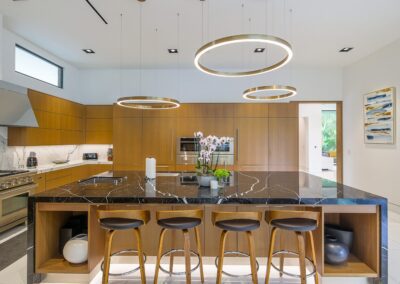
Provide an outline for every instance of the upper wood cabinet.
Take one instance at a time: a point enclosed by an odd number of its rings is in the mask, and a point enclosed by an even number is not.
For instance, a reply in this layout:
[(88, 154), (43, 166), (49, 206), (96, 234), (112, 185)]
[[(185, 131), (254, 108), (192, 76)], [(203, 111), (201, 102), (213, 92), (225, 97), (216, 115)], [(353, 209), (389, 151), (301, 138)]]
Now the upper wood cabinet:
[(8, 127), (8, 146), (28, 146), (51, 145), (83, 144), (85, 142), (84, 131), (84, 127), (85, 109), (83, 105), (63, 99), (32, 90), (28, 90), (28, 95), (39, 126), (38, 128), (20, 127)]
[(296, 102), (292, 102), (288, 103), (275, 103), (269, 104), (269, 117), (276, 118), (298, 118), (298, 103)]
[(234, 104), (234, 116), (237, 117), (268, 117), (269, 111), (268, 113), (269, 108), (269, 104), (261, 103), (237, 103), (239, 104)]
[(235, 119), (236, 137), (235, 135), (236, 146), (236, 170), (268, 170), (268, 118), (254, 118), (242, 117)]
[(86, 111), (85, 140), (86, 144), (113, 144), (113, 107), (110, 105), (86, 105)]
[(143, 117), (143, 134), (142, 138), (143, 150), (143, 155), (142, 160), (144, 161), (146, 157), (152, 157), (156, 158), (157, 162), (157, 166), (164, 166), (175, 165), (175, 155), (176, 151), (175, 147), (176, 143), (176, 118), (164, 117)]
[(178, 109), (177, 113), (178, 117), (233, 117), (234, 113), (234, 104), (224, 103), (206, 104), (208, 103), (195, 103), (191, 104), (182, 104), (180, 108)]

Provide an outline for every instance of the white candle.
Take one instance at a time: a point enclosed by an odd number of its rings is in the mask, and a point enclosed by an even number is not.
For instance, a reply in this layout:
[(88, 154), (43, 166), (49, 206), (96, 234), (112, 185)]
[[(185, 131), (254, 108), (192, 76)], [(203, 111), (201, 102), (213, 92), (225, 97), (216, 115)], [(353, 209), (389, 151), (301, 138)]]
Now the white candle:
[(210, 188), (214, 190), (217, 189), (218, 189), (218, 181), (216, 180), (211, 180), (210, 183)]

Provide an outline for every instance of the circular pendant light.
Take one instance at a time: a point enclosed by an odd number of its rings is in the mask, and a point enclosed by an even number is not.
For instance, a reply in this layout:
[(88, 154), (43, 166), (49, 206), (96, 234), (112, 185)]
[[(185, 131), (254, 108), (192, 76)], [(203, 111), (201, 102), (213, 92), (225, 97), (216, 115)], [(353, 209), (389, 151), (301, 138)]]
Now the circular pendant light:
[[(293, 52), (290, 44), (286, 41), (278, 37), (268, 35), (260, 34), (242, 34), (221, 38), (216, 40), (208, 43), (203, 46), (196, 52), (194, 62), (195, 66), (200, 70), (205, 73), (212, 75), (224, 77), (240, 77), (251, 76), (260, 74), (272, 71), (284, 66), (291, 60), (293, 56)], [(284, 50), (286, 54), (282, 59), (271, 65), (258, 69), (247, 71), (235, 72), (221, 71), (209, 68), (201, 64), (200, 60), (202, 56), (211, 51), (223, 46), (241, 43), (254, 43), (258, 43), (269, 44), (280, 47)]]
[[(144, 96), (131, 96), (129, 97), (122, 97), (117, 100), (117, 104), (123, 107), (135, 109), (150, 110), (166, 110), (170, 109), (179, 108), (181, 104), (177, 100), (169, 98), (162, 97)], [(142, 35), (142, 6), (140, 6), (140, 44), (139, 48), (140, 66), (139, 88), (141, 92), (142, 80), (142, 42), (143, 44)], [(121, 17), (121, 36), (122, 34), (122, 15)], [(145, 0), (137, 0), (140, 2), (145, 2)]]
[[(276, 85), (273, 85), (269, 86), (262, 86), (250, 88), (244, 91), (243, 94), (243, 98), (248, 99), (246, 100), (261, 101), (271, 101), (289, 98), (294, 96), (298, 93), (297, 92), (296, 88), (289, 86)], [(271, 92), (275, 92), (278, 91), (282, 91), (285, 93), (277, 95), (271, 94), (258, 94), (260, 93)]]
[(156, 109), (161, 110), (172, 109), (180, 107), (180, 105), (179, 101), (173, 99), (167, 98), (158, 97), (142, 96), (134, 96), (132, 97), (123, 97), (118, 99), (117, 104), (123, 107), (131, 108), (136, 109), (147, 109), (145, 110)]

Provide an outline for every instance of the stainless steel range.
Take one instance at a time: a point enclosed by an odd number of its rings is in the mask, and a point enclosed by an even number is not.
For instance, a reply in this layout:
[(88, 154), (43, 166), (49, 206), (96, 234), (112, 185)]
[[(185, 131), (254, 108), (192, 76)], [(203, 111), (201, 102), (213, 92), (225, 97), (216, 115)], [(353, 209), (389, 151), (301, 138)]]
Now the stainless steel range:
[(6, 230), (26, 221), (27, 215), (28, 197), (33, 193), (36, 186), (33, 179), (34, 172), (11, 170), (0, 170), (0, 232)]

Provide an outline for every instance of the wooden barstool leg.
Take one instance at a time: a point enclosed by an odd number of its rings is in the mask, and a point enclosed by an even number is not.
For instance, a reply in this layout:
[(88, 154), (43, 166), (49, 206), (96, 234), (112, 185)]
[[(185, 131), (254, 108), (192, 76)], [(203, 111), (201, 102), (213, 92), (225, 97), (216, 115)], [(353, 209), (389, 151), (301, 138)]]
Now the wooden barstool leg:
[(115, 231), (111, 230), (109, 230), (106, 232), (105, 241), (104, 261), (104, 267), (103, 271), (102, 284), (108, 284), (108, 282), (110, 266), (111, 255), (112, 241)]
[(184, 245), (185, 263), (186, 282), (186, 283), (190, 284), (191, 282), (191, 265), (190, 256), (191, 258), (190, 251), (190, 238), (189, 231), (186, 229), (183, 230), (184, 240)]
[(222, 278), (222, 273), (224, 254), (226, 238), (228, 231), (224, 230), (223, 230), (221, 234), (219, 250), (219, 258), (217, 275), (217, 279), (216, 283), (219, 284), (221, 284)]
[(313, 263), (315, 267), (316, 271), (316, 272), (314, 276), (314, 280), (315, 284), (319, 284), (318, 272), (317, 265), (316, 254), (315, 250), (315, 246), (314, 242), (313, 233), (312, 231), (308, 231), (310, 242), (312, 254)]
[(138, 254), (140, 269), (141, 279), (141, 283), (144, 284), (146, 283), (146, 279), (145, 270), (144, 259), (143, 252), (141, 235), (140, 230), (139, 228), (135, 228), (134, 231), (136, 236), (137, 242), (137, 246)]
[(163, 228), (161, 231), (160, 236), (158, 250), (157, 260), (155, 270), (154, 280), (154, 284), (157, 284), (158, 280), (158, 276), (159, 272), (160, 264), (162, 253), (163, 243), (166, 230), (166, 229)]
[[(284, 231), (280, 231), (280, 249), (281, 251), (285, 250), (285, 244), (284, 246), (285, 240)], [(279, 274), (281, 278), (283, 276), (283, 273), (280, 271), (283, 271), (284, 267), (284, 254), (280, 254), (279, 259), (280, 257), (280, 261), (279, 266), (280, 270)]]
[(204, 273), (203, 269), (202, 254), (201, 238), (200, 237), (199, 228), (197, 227), (194, 228), (195, 232), (196, 242), (197, 250), (199, 255), (200, 269), (201, 283), (204, 283)]
[(267, 263), (267, 269), (266, 273), (265, 284), (268, 284), (269, 282), (271, 268), (272, 258), (274, 248), (275, 240), (277, 229), (275, 226), (273, 229), (272, 227), (270, 242), (269, 247), (269, 251)]
[[(171, 250), (169, 261), (169, 267), (170, 277), (172, 276), (174, 260), (174, 254)], [(175, 246), (175, 238), (176, 230), (173, 230), (172, 233), (173, 237), (172, 238), (172, 244), (171, 248), (173, 249)]]
[(306, 276), (305, 257), (305, 246), (304, 237), (302, 233), (300, 232), (296, 232), (298, 243), (299, 256), (300, 270), (301, 280), (301, 284), (306, 284)]
[(255, 246), (254, 239), (253, 235), (251, 231), (247, 231), (246, 234), (247, 234), (249, 250), (250, 260), (252, 277), (253, 283), (256, 284), (258, 283), (257, 269), (256, 265), (256, 261)]

